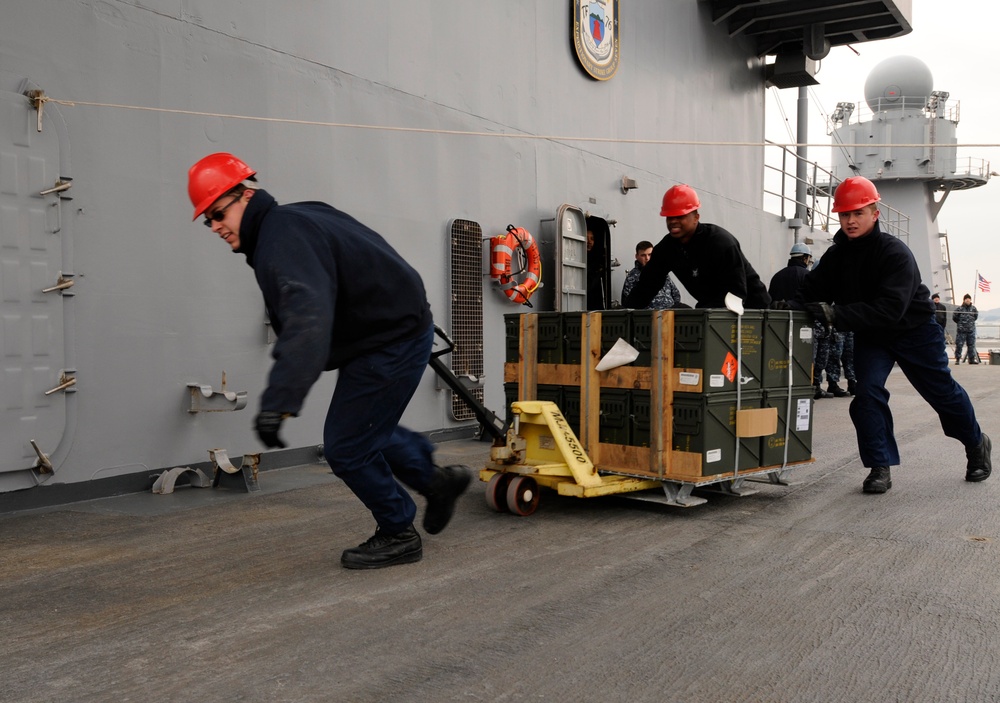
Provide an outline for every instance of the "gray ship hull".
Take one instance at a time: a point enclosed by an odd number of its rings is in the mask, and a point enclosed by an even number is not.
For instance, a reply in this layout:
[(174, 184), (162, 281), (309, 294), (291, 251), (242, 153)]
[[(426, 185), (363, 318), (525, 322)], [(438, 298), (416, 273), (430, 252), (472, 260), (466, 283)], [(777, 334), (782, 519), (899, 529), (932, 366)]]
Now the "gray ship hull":
[[(261, 450), (250, 425), (270, 364), (271, 336), (259, 292), (245, 261), (191, 219), (185, 188), (187, 167), (207, 153), (231, 150), (252, 165), (278, 202), (324, 199), (382, 233), (422, 273), (437, 323), (448, 330), (463, 299), (452, 285), (452, 222), (473, 221), (487, 238), (512, 223), (537, 232), (566, 205), (613, 222), (609, 254), (625, 264), (610, 277), (611, 292), (619, 291), (636, 242), (663, 236), (658, 204), (666, 187), (689, 182), (701, 193), (703, 217), (736, 233), (749, 259), (765, 278), (782, 265), (793, 233), (780, 218), (762, 211), (765, 68), (759, 47), (714, 22), (709, 2), (634, 3), (620, 12), (620, 63), (613, 79), (596, 81), (584, 72), (573, 53), (569, 2), (468, 3), (450, 0), (432, 5), (379, 2), (316, 3), (14, 0), (4, 5), (0, 34), (0, 210), (3, 377), (0, 434), (0, 492), (149, 474), (167, 467), (205, 463), (211, 448), (226, 448), (231, 456)], [(477, 382), (486, 405), (502, 414), (503, 314), (520, 310), (489, 283), (485, 245), (480, 279), (471, 294), (482, 298)], [(441, 438), (475, 433), (475, 421), (454, 412), (452, 395), (428, 372), (405, 416), (406, 425)], [(287, 424), (287, 441), (296, 448), (317, 446), (335, 374), (328, 374), (313, 388), (301, 417)], [(638, 187), (622, 189), (623, 176)]]

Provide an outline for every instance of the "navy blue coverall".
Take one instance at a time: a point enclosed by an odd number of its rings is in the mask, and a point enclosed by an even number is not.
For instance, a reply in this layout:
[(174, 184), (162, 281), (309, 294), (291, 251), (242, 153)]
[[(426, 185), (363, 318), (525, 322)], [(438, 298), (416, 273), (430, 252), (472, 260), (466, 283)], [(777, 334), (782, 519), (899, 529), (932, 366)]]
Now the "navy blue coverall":
[(911, 251), (899, 240), (882, 232), (877, 221), (868, 235), (850, 241), (841, 229), (834, 237), (834, 245), (824, 254), (821, 265), (806, 275), (800, 293), (801, 301), (834, 303), (835, 328), (855, 332), (854, 363), (858, 386), (850, 409), (863, 465), (868, 468), (898, 465), (900, 460), (885, 383), (895, 363), (913, 386), (938, 414), (945, 435), (957, 439), (967, 447), (977, 447), (983, 438), (969, 395), (953, 378), (945, 349), (942, 329), (934, 319), (935, 309)]
[(338, 369), (338, 378), (324, 426), (324, 455), (332, 470), (368, 506), (380, 528), (394, 535), (412, 524), (416, 511), (415, 502), (395, 477), (418, 492), (425, 492), (434, 476), (433, 447), (423, 435), (397, 425), (429, 362), (434, 336), (432, 316), (421, 277), (379, 234), (334, 207), (318, 201), (279, 205), (265, 190), (257, 190), (248, 202), (240, 227), (240, 249), (255, 272), (277, 339), (272, 354), (274, 361), (259, 409), (298, 415), (309, 390), (324, 370)]

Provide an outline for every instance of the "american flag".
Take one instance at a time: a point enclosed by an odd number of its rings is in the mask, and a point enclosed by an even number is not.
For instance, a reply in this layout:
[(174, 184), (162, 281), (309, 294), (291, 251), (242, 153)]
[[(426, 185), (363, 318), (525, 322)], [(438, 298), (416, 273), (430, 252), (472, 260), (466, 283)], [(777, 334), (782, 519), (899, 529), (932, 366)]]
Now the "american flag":
[(990, 292), (990, 282), (985, 279), (982, 275), (977, 273), (978, 282), (977, 286), (980, 291), (986, 293)]

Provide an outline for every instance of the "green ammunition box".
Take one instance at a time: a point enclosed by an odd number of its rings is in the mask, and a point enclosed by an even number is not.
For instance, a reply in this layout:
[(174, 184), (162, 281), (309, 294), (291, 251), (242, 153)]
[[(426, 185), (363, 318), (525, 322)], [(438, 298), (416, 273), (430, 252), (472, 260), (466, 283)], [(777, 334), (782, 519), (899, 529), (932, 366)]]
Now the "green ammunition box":
[(651, 430), (650, 399), (651, 395), (649, 390), (632, 390), (630, 421), (631, 421), (630, 438), (630, 445), (649, 448)]
[[(810, 386), (792, 388), (790, 394), (788, 389), (766, 389), (763, 394), (763, 408), (777, 408), (777, 431), (774, 435), (761, 437), (761, 466), (772, 466), (809, 460), (812, 456), (811, 450), (813, 426), (813, 399), (814, 389)], [(788, 433), (787, 442), (785, 437), (786, 429)]]
[(509, 363), (519, 363), (519, 356), (520, 313), (504, 314), (505, 334), (505, 361)]
[(563, 362), (564, 355), (563, 326), (563, 314), (555, 312), (538, 313), (537, 334), (537, 363), (559, 364)]
[(626, 445), (630, 443), (630, 399), (631, 391), (623, 389), (606, 389), (601, 390), (600, 401), (599, 442)]
[[(754, 469), (760, 466), (761, 437), (747, 437), (739, 439), (739, 460), (737, 465), (736, 458), (737, 435), (736, 431), (737, 393), (711, 393), (697, 395), (675, 394), (673, 410), (673, 449), (678, 451), (693, 452), (701, 455), (703, 476), (733, 472), (735, 466), (740, 470)], [(739, 409), (759, 409), (762, 403), (762, 391), (746, 391), (739, 394)]]
[(563, 362), (567, 364), (581, 364), (582, 326), (582, 312), (569, 312), (567, 313), (562, 313), (563, 317), (562, 321), (563, 325)]
[(807, 313), (799, 311), (784, 311), (770, 310), (764, 312), (764, 323), (762, 380), (764, 389), (806, 386), (811, 385), (813, 349), (813, 322)]
[(674, 366), (680, 368), (701, 369), (703, 373), (702, 386), (704, 394), (735, 392), (738, 385), (744, 391), (755, 391), (761, 388), (763, 318), (761, 311), (747, 311), (741, 316), (724, 309), (682, 309), (674, 311)]

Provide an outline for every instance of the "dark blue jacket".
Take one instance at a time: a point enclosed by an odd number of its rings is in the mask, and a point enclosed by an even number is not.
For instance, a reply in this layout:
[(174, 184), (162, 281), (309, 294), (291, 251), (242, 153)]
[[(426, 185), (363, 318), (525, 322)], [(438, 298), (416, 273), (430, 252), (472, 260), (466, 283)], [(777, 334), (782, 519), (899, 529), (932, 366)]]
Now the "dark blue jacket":
[(801, 301), (834, 303), (835, 325), (838, 329), (851, 331), (870, 339), (894, 338), (898, 332), (915, 328), (931, 319), (935, 311), (928, 289), (921, 281), (919, 269), (912, 252), (902, 241), (881, 231), (877, 220), (872, 233), (851, 241), (840, 229), (834, 237), (834, 243), (823, 255), (820, 264), (806, 275), (800, 289)]
[(809, 271), (803, 256), (790, 257), (786, 267), (775, 273), (770, 282), (768, 292), (773, 301), (793, 301), (804, 278)]
[(275, 361), (261, 400), (261, 410), (298, 414), (307, 393), (323, 371), (335, 369), (356, 357), (424, 333), (433, 322), (423, 283), (418, 273), (377, 233), (332, 206), (318, 202), (303, 202), (279, 206), (267, 192), (259, 189), (249, 200), (240, 225), (240, 253), (244, 253), (257, 278), (277, 339), (272, 355)]
[(625, 308), (645, 309), (661, 289), (671, 271), (695, 299), (699, 308), (724, 308), (726, 294), (730, 292), (742, 299), (747, 309), (766, 309), (771, 300), (760, 277), (743, 254), (737, 239), (726, 230), (715, 225), (700, 222), (689, 243), (685, 244), (667, 234), (654, 248), (650, 260), (643, 268), (639, 280), (622, 302)]

